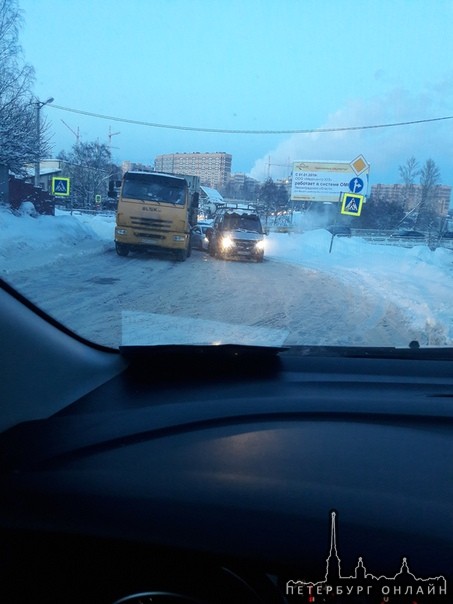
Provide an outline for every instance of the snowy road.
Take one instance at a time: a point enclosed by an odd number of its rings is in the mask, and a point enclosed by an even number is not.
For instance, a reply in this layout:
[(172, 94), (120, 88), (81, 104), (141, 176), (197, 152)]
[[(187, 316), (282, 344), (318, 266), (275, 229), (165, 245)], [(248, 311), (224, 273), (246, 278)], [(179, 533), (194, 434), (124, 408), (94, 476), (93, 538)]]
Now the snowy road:
[(126, 258), (118, 256), (111, 245), (95, 254), (66, 257), (48, 265), (14, 273), (14, 284), (32, 300), (38, 300), (41, 307), (84, 337), (102, 344), (115, 347), (122, 343), (122, 315), (125, 310), (149, 316), (168, 316), (222, 322), (231, 326), (244, 325), (282, 330), (286, 344), (406, 346), (417, 335), (410, 327), (400, 311), (389, 302), (384, 303), (366, 291), (357, 292), (357, 284), (317, 270), (268, 259), (262, 264), (218, 260), (196, 250), (185, 263), (175, 262), (172, 258), (141, 254), (132, 254)]

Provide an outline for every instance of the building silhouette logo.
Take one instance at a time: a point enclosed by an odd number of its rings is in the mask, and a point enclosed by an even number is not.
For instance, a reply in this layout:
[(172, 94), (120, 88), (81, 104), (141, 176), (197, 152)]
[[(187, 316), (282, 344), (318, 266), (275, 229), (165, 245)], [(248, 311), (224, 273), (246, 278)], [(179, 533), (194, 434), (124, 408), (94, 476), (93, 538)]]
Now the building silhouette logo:
[(447, 582), (445, 576), (440, 576), (425, 578), (416, 577), (410, 570), (407, 558), (403, 558), (399, 571), (393, 577), (378, 576), (368, 572), (364, 564), (363, 558), (359, 557), (353, 574), (349, 576), (343, 575), (341, 571), (341, 562), (337, 548), (337, 538), (336, 511), (330, 512), (331, 520), (330, 547), (326, 563), (326, 570), (324, 579), (316, 582), (301, 580), (289, 580), (286, 584), (286, 596), (296, 596), (290, 601), (308, 602), (329, 601), (336, 596), (341, 598), (342, 602), (349, 597), (355, 601), (360, 598), (360, 602), (396, 602), (400, 599), (418, 604), (435, 600), (446, 602), (447, 590)]

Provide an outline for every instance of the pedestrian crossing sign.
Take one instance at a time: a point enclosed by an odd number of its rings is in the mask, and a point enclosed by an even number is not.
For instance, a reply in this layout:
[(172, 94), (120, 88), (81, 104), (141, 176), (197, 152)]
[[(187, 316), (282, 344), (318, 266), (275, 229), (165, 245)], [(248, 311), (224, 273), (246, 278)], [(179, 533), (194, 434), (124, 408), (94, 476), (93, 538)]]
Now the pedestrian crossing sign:
[(360, 216), (364, 200), (364, 196), (359, 194), (349, 193), (342, 193), (342, 202), (341, 213), (343, 214), (355, 216)]
[(70, 178), (64, 177), (52, 177), (52, 194), (58, 196), (69, 196), (70, 192)]

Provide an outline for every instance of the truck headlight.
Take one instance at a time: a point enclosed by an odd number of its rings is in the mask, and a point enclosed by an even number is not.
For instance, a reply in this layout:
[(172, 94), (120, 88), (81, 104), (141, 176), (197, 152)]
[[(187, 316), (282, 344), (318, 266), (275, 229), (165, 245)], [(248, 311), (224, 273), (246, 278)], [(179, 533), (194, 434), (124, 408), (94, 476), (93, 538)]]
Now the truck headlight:
[(177, 242), (184, 242), (186, 238), (182, 235), (174, 235), (173, 239)]
[(261, 240), (257, 242), (255, 246), (256, 250), (260, 251), (264, 251), (265, 243), (264, 245), (264, 240)]
[(122, 228), (116, 228), (116, 234), (119, 235), (125, 235), (127, 234), (127, 230)]

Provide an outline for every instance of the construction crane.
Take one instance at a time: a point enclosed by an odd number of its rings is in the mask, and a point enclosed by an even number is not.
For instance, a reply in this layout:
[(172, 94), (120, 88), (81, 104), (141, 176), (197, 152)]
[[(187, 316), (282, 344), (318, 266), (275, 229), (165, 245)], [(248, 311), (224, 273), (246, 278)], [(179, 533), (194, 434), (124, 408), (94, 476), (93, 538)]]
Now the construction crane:
[(111, 131), (111, 127), (109, 126), (108, 138), (109, 144), (108, 142), (109, 150), (110, 152), (112, 148), (111, 141), (112, 143), (112, 137), (121, 133), (119, 132), (113, 132)]
[(62, 123), (75, 135), (76, 139), (76, 144), (78, 145), (80, 141), (80, 136), (79, 127), (77, 127), (77, 131), (76, 132), (62, 119), (61, 118)]
[(267, 167), (268, 180), (270, 177), (271, 166), (274, 167), (282, 167), (287, 169), (288, 176), (291, 172), (291, 165), (290, 158), (288, 158), (288, 160), (287, 164), (279, 164), (271, 163), (271, 158), (269, 154), (268, 158)]

